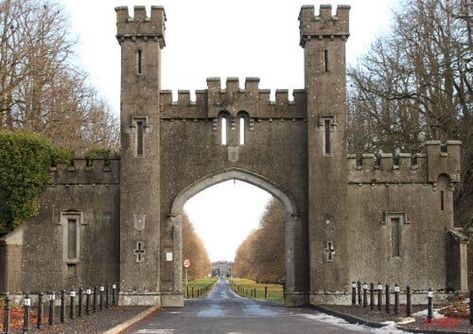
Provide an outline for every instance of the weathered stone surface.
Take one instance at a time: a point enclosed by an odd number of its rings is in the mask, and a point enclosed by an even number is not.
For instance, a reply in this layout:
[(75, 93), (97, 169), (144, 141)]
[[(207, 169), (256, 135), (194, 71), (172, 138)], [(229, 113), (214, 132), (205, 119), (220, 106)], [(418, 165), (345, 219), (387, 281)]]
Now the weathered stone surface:
[[(173, 101), (171, 92), (161, 90), (161, 50), (164, 46), (165, 14), (162, 8), (154, 6), (148, 19), (143, 7), (135, 8), (134, 17), (129, 17), (128, 9), (117, 7), (117, 37), (121, 47), (121, 160), (95, 161), (90, 165), (79, 159), (71, 166), (57, 166), (51, 170), (51, 183), (43, 195), (41, 214), (26, 225), (24, 229), (4, 238), (0, 248), (0, 264), (7, 274), (0, 278), (0, 286), (13, 292), (46, 290), (120, 282), (120, 304), (160, 304), (164, 306), (182, 306), (182, 247), (181, 216), (184, 203), (199, 191), (225, 180), (239, 179), (265, 189), (281, 201), (285, 210), (286, 286), (286, 306), (296, 306), (308, 303), (350, 303), (350, 283), (356, 281), (408, 284), (414, 289), (465, 288), (465, 260), (455, 261), (459, 255), (465, 257), (465, 245), (450, 254), (446, 245), (446, 231), (453, 229), (453, 187), (459, 180), (460, 142), (450, 141), (444, 145), (436, 141), (427, 142), (414, 157), (409, 154), (349, 155), (346, 150), (346, 120), (347, 116), (345, 44), (349, 34), (349, 6), (339, 6), (335, 17), (328, 6), (322, 6), (317, 17), (312, 6), (304, 6), (300, 13), (301, 44), (304, 49), (305, 81), (304, 89), (294, 91), (292, 100), (287, 90), (276, 90), (275, 101), (270, 101), (270, 91), (259, 88), (259, 78), (248, 78), (241, 90), (237, 78), (228, 78), (223, 89), (219, 78), (207, 78), (207, 89), (196, 91), (196, 101), (191, 101), (190, 91), (179, 91), (177, 101)], [(226, 123), (226, 144), (221, 142), (223, 118)], [(240, 145), (240, 124), (244, 125), (245, 143)], [(452, 278), (452, 272), (462, 273), (459, 279)], [(237, 202), (234, 210), (244, 210)], [(450, 237), (449, 245), (458, 241)]]

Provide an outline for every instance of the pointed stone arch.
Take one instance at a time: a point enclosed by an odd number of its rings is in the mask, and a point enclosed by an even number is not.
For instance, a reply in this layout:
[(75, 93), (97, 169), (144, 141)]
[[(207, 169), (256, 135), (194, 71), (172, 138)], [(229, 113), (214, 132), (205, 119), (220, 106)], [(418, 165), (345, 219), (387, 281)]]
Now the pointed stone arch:
[(184, 205), (189, 199), (203, 190), (219, 183), (229, 180), (239, 180), (251, 184), (268, 192), (276, 198), (282, 203), (285, 213), (285, 261), (286, 269), (285, 302), (286, 306), (299, 306), (307, 303), (303, 296), (306, 295), (302, 292), (295, 291), (295, 254), (294, 250), (295, 230), (295, 226), (299, 221), (299, 217), (295, 201), (282, 189), (264, 177), (255, 173), (245, 170), (237, 168), (213, 173), (198, 180), (180, 191), (173, 201), (171, 212), (169, 218), (169, 222), (172, 226), (174, 230), (174, 247), (173, 251), (177, 258), (174, 264), (174, 287), (176, 291), (182, 291), (181, 287), (182, 277), (182, 233), (181, 218)]

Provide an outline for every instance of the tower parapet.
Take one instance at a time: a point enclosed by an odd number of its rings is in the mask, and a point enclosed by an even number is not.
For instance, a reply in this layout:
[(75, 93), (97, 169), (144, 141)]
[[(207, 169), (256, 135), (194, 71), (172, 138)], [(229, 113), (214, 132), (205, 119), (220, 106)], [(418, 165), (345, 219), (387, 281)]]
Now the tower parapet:
[(115, 7), (117, 18), (117, 34), (116, 36), (119, 42), (123, 41), (124, 39), (131, 38), (133, 39), (140, 38), (146, 39), (151, 38), (158, 40), (162, 45), (161, 47), (165, 46), (165, 27), (166, 15), (163, 7), (159, 6), (151, 6), (151, 14), (149, 18), (147, 15), (145, 6), (134, 6), (134, 16), (130, 18), (127, 6)]
[(179, 90), (177, 101), (172, 101), (172, 91), (161, 91), (160, 102), (161, 118), (217, 118), (222, 111), (224, 111), (234, 116), (243, 111), (247, 113), (253, 118), (304, 118), (306, 108), (305, 93), (305, 89), (294, 90), (290, 100), (288, 89), (277, 89), (275, 92), (275, 100), (270, 100), (271, 91), (267, 89), (259, 89), (259, 83), (260, 79), (252, 77), (245, 79), (245, 89), (239, 89), (239, 79), (231, 77), (226, 79), (226, 85), (222, 90), (220, 78), (207, 78), (207, 90), (197, 90), (195, 93), (195, 101), (191, 100), (189, 91), (185, 90)]
[(100, 184), (113, 185), (120, 185), (120, 159), (111, 159), (107, 160), (103, 159), (97, 159), (89, 160), (81, 158), (75, 158), (70, 165), (60, 164), (50, 168), (50, 178), (48, 183), (50, 186), (61, 185), (96, 185)]
[(420, 151), (414, 154), (408, 153), (391, 154), (391, 153), (352, 155), (348, 155), (348, 171), (349, 173), (348, 182), (358, 184), (368, 184), (391, 183), (399, 184), (414, 183), (427, 183), (436, 184), (440, 175), (447, 175), (453, 184), (460, 182), (460, 141), (447, 141), (444, 145), (439, 141), (428, 141), (420, 146)]
[(324, 38), (328, 38), (332, 39), (337, 38), (347, 39), (349, 35), (349, 12), (351, 7), (347, 5), (341, 5), (337, 6), (337, 11), (335, 16), (332, 15), (332, 5), (320, 5), (320, 12), (318, 16), (315, 15), (315, 8), (311, 5), (302, 6), (299, 16), (300, 26), (300, 44), (303, 48), (308, 39), (312, 38), (316, 38), (320, 39)]

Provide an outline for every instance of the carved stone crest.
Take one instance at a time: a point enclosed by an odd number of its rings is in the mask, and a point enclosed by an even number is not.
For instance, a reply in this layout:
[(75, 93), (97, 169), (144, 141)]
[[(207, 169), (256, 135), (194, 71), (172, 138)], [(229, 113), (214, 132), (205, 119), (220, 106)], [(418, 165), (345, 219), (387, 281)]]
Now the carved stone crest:
[(141, 231), (144, 230), (145, 226), (146, 215), (144, 214), (134, 214), (134, 227), (137, 231)]

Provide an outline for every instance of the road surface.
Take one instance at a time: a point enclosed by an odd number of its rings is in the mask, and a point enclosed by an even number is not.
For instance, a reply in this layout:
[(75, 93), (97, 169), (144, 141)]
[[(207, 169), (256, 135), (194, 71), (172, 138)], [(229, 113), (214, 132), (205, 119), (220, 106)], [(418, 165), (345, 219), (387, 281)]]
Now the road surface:
[(256, 301), (241, 297), (232, 291), (227, 281), (220, 279), (206, 299), (194, 300), (186, 300), (184, 308), (168, 309), (163, 309), (156, 315), (140, 322), (128, 330), (125, 334), (287, 334), (319, 333), (323, 334), (354, 333), (406, 333), (395, 329), (392, 325), (377, 329), (373, 329), (359, 325), (352, 325), (341, 319), (323, 314), (308, 308), (286, 308), (264, 301)]

